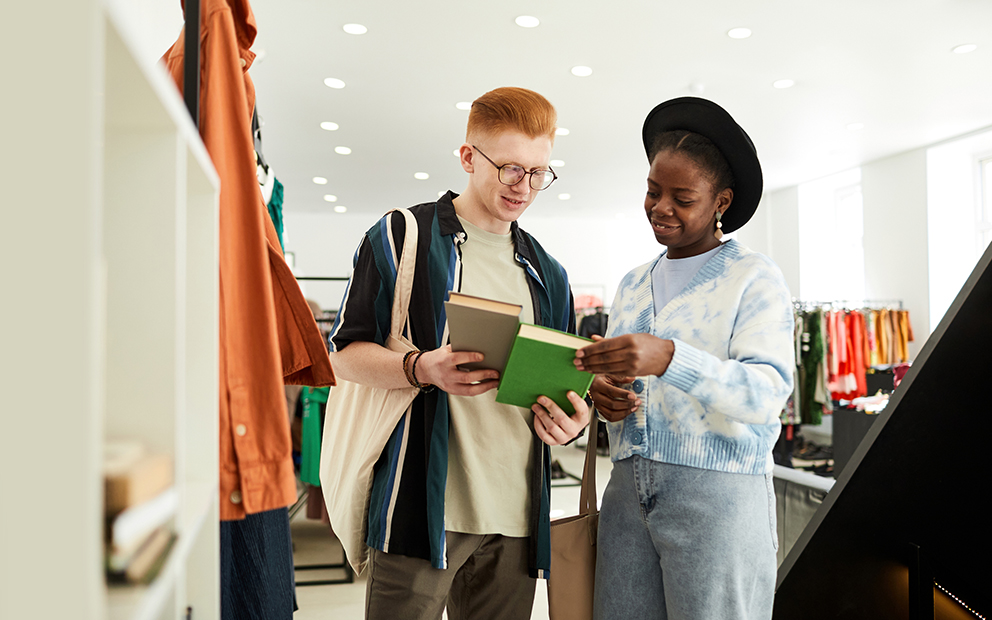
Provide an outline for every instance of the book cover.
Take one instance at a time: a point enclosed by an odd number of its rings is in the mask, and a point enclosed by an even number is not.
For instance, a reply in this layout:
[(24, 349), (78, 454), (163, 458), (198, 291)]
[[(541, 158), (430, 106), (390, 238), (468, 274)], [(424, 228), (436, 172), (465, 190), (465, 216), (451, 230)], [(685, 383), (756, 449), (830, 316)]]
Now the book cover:
[(585, 396), (594, 378), (594, 374), (576, 369), (573, 363), (576, 350), (592, 342), (592, 340), (552, 329), (529, 324), (521, 324), (512, 346), (506, 366), (497, 389), (496, 402), (530, 408), (541, 394), (549, 397), (570, 415), (576, 412), (566, 395), (569, 390), (574, 391), (581, 396)]
[(449, 340), (453, 351), (476, 351), (484, 354), (484, 360), (460, 366), (464, 370), (494, 369), (502, 373), (519, 325), (519, 316), (522, 310), (522, 305), (497, 301), (463, 294), (451, 291), (445, 304), (449, 333)]
[(178, 507), (178, 494), (175, 487), (171, 487), (152, 499), (138, 505), (128, 508), (108, 522), (108, 539), (114, 552), (121, 555), (127, 555), (127, 551), (141, 544), (153, 530), (163, 525), (175, 515)]

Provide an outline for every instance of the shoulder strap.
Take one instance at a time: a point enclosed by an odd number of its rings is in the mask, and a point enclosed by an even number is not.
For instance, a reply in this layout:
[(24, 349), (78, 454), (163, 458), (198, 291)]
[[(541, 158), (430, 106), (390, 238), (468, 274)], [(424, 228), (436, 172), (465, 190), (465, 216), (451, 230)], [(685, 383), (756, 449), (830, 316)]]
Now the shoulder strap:
[(579, 515), (595, 514), (598, 507), (596, 481), (596, 456), (599, 422), (595, 410), (591, 410), (591, 421), (587, 428), (587, 437), (586, 456), (581, 485)]
[(391, 323), (391, 336), (400, 337), (408, 319), (408, 310), (413, 284), (418, 244), (418, 224), (413, 214), (407, 209), (396, 209), (390, 211), (387, 215), (396, 212), (402, 213), (406, 221), (404, 242), (401, 256), (398, 261), (392, 308)]

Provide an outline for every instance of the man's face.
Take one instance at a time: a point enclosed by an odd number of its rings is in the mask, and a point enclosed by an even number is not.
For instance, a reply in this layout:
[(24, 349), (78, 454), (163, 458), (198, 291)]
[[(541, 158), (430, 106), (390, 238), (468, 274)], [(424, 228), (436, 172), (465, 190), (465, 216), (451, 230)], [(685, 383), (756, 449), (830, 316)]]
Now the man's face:
[(491, 163), (474, 148), (464, 145), (461, 154), (463, 167), (470, 173), (470, 185), (481, 204), (474, 214), (485, 221), (475, 223), (486, 229), (507, 228), (509, 223), (517, 220), (534, 200), (538, 192), (530, 186), (531, 175), (526, 175), (514, 186), (504, 185), (499, 179), (497, 167), (506, 164), (518, 165), (528, 171), (548, 168), (552, 150), (552, 143), (549, 137), (531, 138), (520, 132), (511, 131), (492, 136), (484, 136), (473, 140), (474, 145), (496, 164)]

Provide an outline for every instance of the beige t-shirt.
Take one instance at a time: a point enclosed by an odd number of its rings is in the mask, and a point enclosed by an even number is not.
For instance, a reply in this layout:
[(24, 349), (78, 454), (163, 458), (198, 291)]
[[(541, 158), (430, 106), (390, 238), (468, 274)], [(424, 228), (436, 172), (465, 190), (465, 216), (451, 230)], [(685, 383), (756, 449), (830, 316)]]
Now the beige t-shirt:
[[(495, 403), (496, 389), (475, 397), (449, 396), (450, 416), (447, 483), (445, 497), (445, 526), (447, 530), (473, 534), (499, 534), (515, 537), (529, 536), (530, 481), (533, 470), (533, 413), (528, 409)], [(462, 246), (462, 293), (523, 305), (521, 322), (533, 323), (533, 306), (524, 270), (514, 260), (514, 249), (510, 234), (502, 235), (487, 232), (459, 217), (469, 239)]]

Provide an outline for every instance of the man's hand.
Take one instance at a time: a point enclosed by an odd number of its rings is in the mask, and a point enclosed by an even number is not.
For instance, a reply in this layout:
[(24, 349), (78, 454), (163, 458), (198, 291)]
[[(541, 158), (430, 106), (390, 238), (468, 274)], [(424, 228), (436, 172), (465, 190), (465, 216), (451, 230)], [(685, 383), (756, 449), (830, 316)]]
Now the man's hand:
[(613, 375), (597, 375), (590, 389), (590, 395), (599, 413), (610, 422), (617, 422), (628, 416), (643, 403), (634, 393), (619, 386), (633, 381), (635, 377), (625, 377)]
[(482, 361), (484, 357), (482, 353), (474, 352), (453, 352), (450, 345), (438, 349), (424, 352), (416, 363), (416, 377), (419, 382), (432, 384), (450, 394), (462, 396), (473, 396), (484, 393), (497, 387), (499, 375), (497, 371), (488, 369), (469, 371), (458, 370), (457, 366), (473, 362)]
[(597, 341), (578, 350), (574, 362), (577, 369), (599, 374), (608, 374), (618, 376), (646, 376), (651, 375), (660, 376), (666, 371), (673, 357), (675, 348), (673, 341), (661, 339), (649, 334), (637, 333)]
[[(588, 425), (590, 418), (590, 410), (584, 399), (573, 391), (568, 391), (567, 396), (575, 411), (570, 417), (552, 400), (545, 396), (540, 396), (537, 402), (531, 408), (534, 413), (534, 429), (539, 438), (549, 445), (563, 445), (575, 438)], [(595, 442), (595, 437), (590, 439)]]

